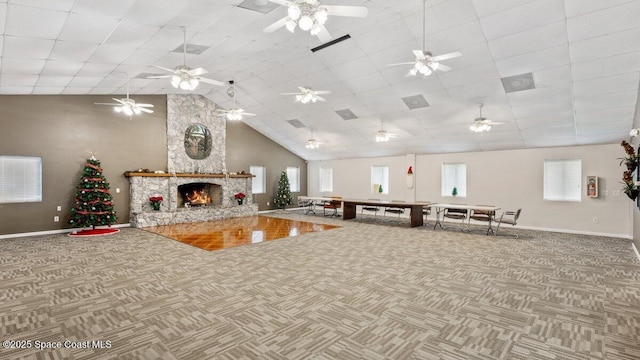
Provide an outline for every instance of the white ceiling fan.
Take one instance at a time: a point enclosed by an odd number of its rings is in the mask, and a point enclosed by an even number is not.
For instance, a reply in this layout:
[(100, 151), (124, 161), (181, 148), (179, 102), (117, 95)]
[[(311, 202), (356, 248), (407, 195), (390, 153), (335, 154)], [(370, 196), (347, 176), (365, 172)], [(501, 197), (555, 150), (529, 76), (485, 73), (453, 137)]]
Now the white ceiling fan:
[(325, 90), (314, 90), (309, 87), (298, 87), (301, 92), (295, 93), (281, 93), (281, 95), (295, 95), (295, 101), (304, 104), (310, 103), (314, 103), (318, 101), (325, 102), (326, 99), (318, 95), (331, 94), (331, 91)]
[(228, 109), (218, 109), (219, 114), (217, 115), (224, 116), (228, 120), (235, 121), (242, 120), (243, 116), (256, 116), (256, 114), (245, 112), (245, 110), (237, 107), (236, 98), (235, 100), (236, 95), (235, 86), (235, 81), (231, 80), (229, 83), (232, 89), (226, 91), (233, 100), (233, 104), (232, 108)]
[(179, 65), (174, 70), (157, 65), (151, 65), (155, 67), (173, 73), (170, 75), (159, 75), (146, 77), (150, 79), (167, 78), (171, 78), (171, 83), (175, 88), (179, 88), (183, 90), (193, 90), (198, 86), (200, 82), (221, 86), (225, 86), (224, 82), (219, 81), (202, 77), (200, 76), (208, 73), (208, 71), (200, 67), (192, 69), (186, 65), (186, 28), (182, 27), (184, 33), (183, 52), (183, 65)]
[(480, 116), (474, 120), (473, 124), (469, 127), (471, 131), (479, 133), (491, 130), (492, 125), (500, 125), (505, 123), (503, 122), (495, 122), (486, 118), (482, 116), (482, 109), (484, 105), (482, 102), (479, 106), (480, 110)]
[(448, 66), (440, 63), (442, 61), (458, 57), (462, 55), (460, 52), (453, 52), (436, 56), (434, 56), (431, 52), (426, 50), (426, 0), (423, 0), (423, 50), (413, 50), (413, 54), (415, 55), (415, 60), (411, 62), (407, 62), (391, 64), (387, 66), (410, 65), (414, 65), (406, 75), (406, 77), (413, 76), (420, 74), (426, 77), (432, 74), (437, 70), (444, 72), (450, 71), (452, 69)]
[(396, 134), (389, 133), (385, 130), (383, 125), (383, 121), (381, 121), (381, 129), (377, 131), (376, 136), (375, 138), (376, 142), (388, 142), (391, 138), (396, 136)]
[(328, 16), (362, 17), (366, 17), (368, 13), (368, 8), (360, 6), (321, 5), (319, 0), (267, 0), (269, 1), (288, 8), (288, 15), (262, 30), (265, 32), (270, 33), (283, 27), (293, 33), (297, 27), (304, 31), (309, 31), (311, 35), (317, 36), (323, 42), (330, 41), (332, 38), (325, 26)]
[(311, 138), (307, 140), (307, 144), (305, 146), (306, 148), (311, 150), (316, 149), (318, 148), (321, 143), (316, 140), (313, 135), (313, 130), (311, 130)]
[(149, 113), (153, 113), (154, 111), (148, 108), (152, 108), (155, 106), (153, 104), (137, 103), (129, 97), (129, 78), (127, 75), (127, 83), (126, 98), (120, 99), (112, 98), (116, 103), (94, 103), (97, 105), (106, 105), (113, 106), (115, 111), (119, 113), (121, 112), (128, 116), (137, 115), (143, 112)]

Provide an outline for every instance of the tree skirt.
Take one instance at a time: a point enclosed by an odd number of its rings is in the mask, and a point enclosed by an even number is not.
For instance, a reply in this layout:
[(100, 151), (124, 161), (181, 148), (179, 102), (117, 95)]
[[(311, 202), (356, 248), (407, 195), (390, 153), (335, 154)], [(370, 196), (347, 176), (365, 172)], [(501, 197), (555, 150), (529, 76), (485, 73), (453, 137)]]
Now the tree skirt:
[(117, 229), (107, 228), (105, 229), (90, 229), (86, 230), (76, 231), (69, 233), (69, 236), (100, 236), (107, 235), (119, 232), (121, 230)]

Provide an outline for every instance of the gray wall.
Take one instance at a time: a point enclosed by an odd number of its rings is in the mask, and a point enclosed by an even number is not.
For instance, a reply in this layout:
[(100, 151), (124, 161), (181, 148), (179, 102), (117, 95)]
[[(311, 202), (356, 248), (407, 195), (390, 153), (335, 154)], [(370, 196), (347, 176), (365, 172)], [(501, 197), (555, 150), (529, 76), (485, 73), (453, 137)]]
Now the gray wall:
[[(40, 156), (43, 160), (43, 201), (38, 203), (0, 204), (0, 235), (52, 230), (69, 228), (68, 219), (73, 202), (78, 178), (90, 151), (96, 152), (111, 188), (119, 223), (129, 223), (129, 180), (122, 175), (126, 171), (147, 168), (153, 170), (166, 170), (167, 165), (166, 126), (167, 103), (165, 95), (133, 95), (135, 101), (155, 104), (154, 114), (146, 114), (130, 119), (114, 112), (112, 107), (93, 105), (97, 102), (112, 102), (111, 95), (101, 96), (88, 95), (70, 96), (53, 96), (14, 95), (0, 97), (0, 155)], [(266, 209), (266, 201), (271, 203), (277, 184), (277, 174), (287, 166), (300, 166), (303, 174), (301, 181), (306, 195), (306, 168), (303, 160), (239, 121), (227, 126), (227, 165), (229, 171), (248, 170), (249, 165), (263, 165), (267, 167), (269, 194), (256, 196), (261, 209)], [(54, 216), (60, 216), (60, 222), (53, 222)], [(62, 206), (62, 212), (55, 211), (58, 205)]]
[(273, 202), (281, 172), (288, 166), (296, 166), (300, 168), (301, 192), (292, 193), (295, 205), (297, 196), (307, 194), (307, 169), (306, 162), (302, 159), (242, 122), (235, 122), (227, 121), (227, 137), (226, 164), (229, 172), (237, 172), (243, 170), (248, 173), (250, 165), (259, 166), (266, 166), (267, 193), (254, 195), (253, 202), (259, 205), (259, 210), (275, 209)]

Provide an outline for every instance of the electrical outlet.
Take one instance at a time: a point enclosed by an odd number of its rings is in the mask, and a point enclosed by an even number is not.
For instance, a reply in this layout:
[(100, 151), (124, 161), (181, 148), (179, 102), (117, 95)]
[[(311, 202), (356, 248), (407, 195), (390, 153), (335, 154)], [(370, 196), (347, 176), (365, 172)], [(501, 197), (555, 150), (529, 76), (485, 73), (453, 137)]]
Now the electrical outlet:
[(614, 190), (613, 193), (614, 196), (620, 196), (620, 191), (618, 190)]
[(116, 193), (120, 193), (120, 188), (116, 188), (115, 191)]
[(270, 206), (270, 202), (268, 202), (267, 201), (266, 206)]
[(56, 210), (59, 211), (61, 211), (61, 206), (57, 206)]
[(59, 216), (54, 216), (54, 222), (59, 222)]

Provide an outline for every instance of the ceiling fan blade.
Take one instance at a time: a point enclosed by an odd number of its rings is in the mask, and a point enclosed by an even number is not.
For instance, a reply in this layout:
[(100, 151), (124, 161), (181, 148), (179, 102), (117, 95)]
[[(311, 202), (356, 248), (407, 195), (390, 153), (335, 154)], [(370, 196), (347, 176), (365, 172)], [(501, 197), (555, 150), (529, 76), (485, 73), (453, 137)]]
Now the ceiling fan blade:
[(152, 64), (151, 66), (167, 71), (172, 73), (176, 73), (176, 71), (172, 69), (166, 68), (158, 65)]
[(252, 113), (243, 112), (242, 115), (245, 116), (245, 115), (248, 116), (256, 116), (256, 114)]
[(127, 102), (125, 101), (120, 99), (112, 98), (113, 100), (123, 105)]
[(431, 58), (432, 61), (440, 61), (454, 58), (459, 57), (462, 55), (460, 52), (451, 52), (453, 53), (449, 53), (441, 55), (436, 56)]
[(292, 3), (288, 1), (284, 0), (267, 0), (267, 1), (283, 6), (287, 7), (291, 5)]
[(387, 64), (387, 66), (391, 66), (408, 65), (413, 65), (417, 62), (402, 62), (404, 63), (399, 63)]
[(113, 103), (93, 103), (96, 105), (103, 105), (114, 106), (118, 106), (121, 104)]
[(331, 94), (331, 91), (325, 90), (321, 90), (319, 91), (315, 91), (315, 94)]
[(326, 102), (326, 99), (320, 96), (316, 96), (316, 98), (317, 100), (322, 102)]
[(366, 17), (368, 14), (368, 10), (366, 7), (358, 6), (351, 6), (329, 5), (323, 5), (319, 6), (327, 10), (328, 15), (335, 16), (360, 17)]
[(323, 42), (327, 42), (332, 40), (332, 37), (324, 25), (320, 24), (318, 24), (320, 30), (317, 35), (318, 38)]
[(443, 72), (447, 72), (451, 70), (451, 67), (447, 66), (448, 65), (444, 65), (440, 63), (439, 62), (437, 69), (438, 70), (442, 71)]
[(414, 50), (412, 51), (416, 58), (423, 60), (421, 59), (425, 59), (425, 56), (424, 51), (420, 50)]
[(154, 76), (150, 76), (146, 77), (148, 79), (157, 79), (166, 78), (170, 78), (174, 75), (158, 75)]
[(275, 22), (267, 27), (263, 29), (263, 32), (268, 33), (270, 33), (275, 31), (285, 26), (288, 21), (289, 21), (289, 17), (287, 16)]
[(309, 89), (305, 87), (302, 87), (298, 86), (298, 89), (301, 90), (299, 91), (303, 93), (309, 91)]
[(208, 71), (203, 68), (199, 67), (199, 68), (192, 69), (187, 71), (188, 74), (192, 76), (198, 76), (203, 75), (208, 73)]
[(302, 95), (299, 93), (279, 93), (282, 95)]
[(220, 86), (224, 86), (227, 85), (223, 82), (216, 80), (205, 78), (198, 77), (198, 80), (201, 82), (215, 85)]
[(140, 111), (148, 113), (152, 113), (155, 111), (142, 107), (138, 107), (140, 106), (137, 107)]
[(153, 104), (141, 103), (136, 103), (136, 106), (139, 107), (154, 107), (154, 105)]

